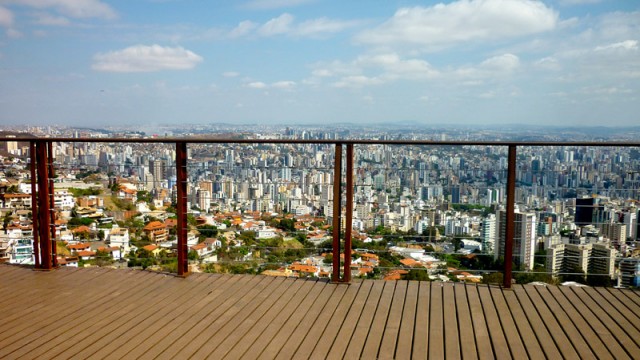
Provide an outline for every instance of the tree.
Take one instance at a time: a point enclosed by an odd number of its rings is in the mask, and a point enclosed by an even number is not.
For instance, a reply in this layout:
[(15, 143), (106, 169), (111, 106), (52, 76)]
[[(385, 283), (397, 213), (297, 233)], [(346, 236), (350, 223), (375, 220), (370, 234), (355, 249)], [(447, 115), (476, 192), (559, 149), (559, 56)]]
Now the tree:
[(421, 270), (411, 269), (413, 270), (409, 270), (407, 274), (403, 275), (403, 280), (407, 280), (430, 281), (429, 275), (427, 271), (425, 270)]
[(104, 241), (105, 237), (105, 233), (104, 230), (99, 230), (97, 234), (98, 240), (100, 241)]
[(199, 258), (198, 253), (194, 250), (190, 250), (188, 253), (188, 257), (187, 255), (188, 260), (194, 261), (198, 259)]

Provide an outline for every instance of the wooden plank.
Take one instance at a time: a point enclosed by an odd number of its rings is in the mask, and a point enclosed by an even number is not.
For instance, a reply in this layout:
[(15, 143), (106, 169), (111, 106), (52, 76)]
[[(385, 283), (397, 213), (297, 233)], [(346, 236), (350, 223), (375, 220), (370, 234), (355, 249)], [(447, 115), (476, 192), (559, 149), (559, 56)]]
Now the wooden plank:
[(629, 312), (633, 312), (635, 316), (640, 318), (640, 297), (635, 296), (633, 291), (625, 289), (607, 288), (604, 289), (614, 296), (617, 300), (625, 305)]
[[(202, 331), (184, 348), (178, 353), (180, 357), (189, 358), (204, 358), (210, 353), (208, 344), (213, 335), (223, 330), (226, 325), (230, 323), (241, 323), (246, 317), (247, 313), (244, 312), (247, 306), (250, 306), (253, 301), (262, 300), (265, 295), (267, 296), (274, 289), (269, 287), (273, 282), (275, 278), (264, 276), (258, 276), (259, 282), (253, 287), (233, 298), (229, 300), (231, 306), (221, 313)], [(261, 297), (260, 293), (264, 293)]]
[(531, 327), (547, 358), (554, 359), (558, 359), (562, 357), (561, 353), (556, 344), (552, 335), (545, 326), (544, 322), (538, 313), (535, 306), (531, 301), (525, 290), (524, 286), (519, 286), (513, 289), (525, 313)]
[[(387, 281), (380, 299), (363, 347), (360, 357), (365, 359), (370, 358), (382, 358), (378, 356), (382, 343), (383, 337), (387, 329), (391, 334), (389, 337), (393, 343), (389, 346), (391, 349), (391, 354), (393, 354), (397, 337), (397, 332), (399, 328), (399, 322), (402, 311), (402, 307), (404, 302), (404, 290), (400, 295), (399, 305), (395, 310), (393, 320), (391, 317), (391, 309), (398, 282), (394, 281)], [(405, 284), (404, 288), (406, 289), (406, 282), (401, 282)]]
[[(381, 359), (395, 359), (396, 347), (398, 342), (400, 330), (404, 316), (404, 306), (406, 302), (406, 297), (408, 282), (406, 281), (398, 281), (396, 284), (395, 290), (388, 317), (382, 338), (380, 344), (380, 348), (376, 358)], [(413, 311), (415, 312), (415, 301)], [(411, 319), (411, 323), (413, 324), (413, 319)]]
[(628, 359), (629, 355), (620, 344), (618, 340), (605, 325), (605, 322), (611, 322), (610, 318), (602, 316), (606, 314), (593, 313), (594, 308), (586, 304), (570, 287), (561, 286), (557, 288), (568, 300), (576, 308), (577, 312), (581, 314), (585, 320), (592, 328), (595, 333), (601, 338), (603, 342), (616, 359)]
[(297, 294), (304, 294), (305, 290), (304, 285), (309, 286), (308, 282), (303, 280), (294, 280), (294, 283), (284, 292), (261, 318), (256, 320), (255, 324), (251, 327), (249, 331), (245, 333), (239, 341), (229, 346), (219, 346), (215, 354), (211, 354), (208, 358), (213, 359), (218, 359), (222, 358), (229, 359), (240, 359), (246, 351), (249, 345), (254, 342), (273, 320), (277, 318), (282, 311)]
[[(289, 340), (295, 332), (298, 326), (316, 303), (318, 302), (319, 298), (323, 298), (324, 303), (327, 299), (326, 293), (330, 296), (336, 285), (328, 287), (331, 289), (326, 289), (328, 283), (324, 282), (316, 282), (314, 286), (300, 303), (287, 320), (281, 325), (273, 324), (274, 328), (273, 335), (266, 346), (262, 346), (262, 351), (257, 358), (264, 359), (272, 359), (276, 357), (280, 351)], [(324, 291), (326, 296), (322, 296)]]
[[(84, 340), (92, 343), (91, 347), (72, 355), (76, 358), (86, 358), (91, 357), (102, 358), (113, 353), (115, 349), (119, 349), (132, 343), (139, 344), (150, 336), (158, 336), (156, 331), (169, 326), (171, 322), (188, 310), (188, 303), (193, 300), (203, 295), (210, 284), (208, 280), (213, 278), (202, 274), (195, 274), (181, 280), (177, 287), (174, 283), (175, 290), (170, 292), (169, 296), (165, 297), (161, 294), (149, 296), (149, 301), (145, 301), (145, 306), (139, 309), (134, 317), (122, 317), (120, 322), (107, 325), (94, 332), (93, 336)], [(153, 334), (148, 334), (150, 329), (154, 329)]]
[[(317, 345), (326, 344), (326, 353), (333, 342), (353, 302), (357, 295), (362, 284), (361, 282), (347, 284), (340, 284), (339, 289), (345, 289), (342, 298), (338, 299), (334, 296), (327, 305), (327, 311), (323, 311), (311, 330), (307, 335), (292, 357), (298, 359), (309, 359)], [(366, 282), (366, 284), (371, 284), (371, 282)]]
[(431, 286), (430, 312), (429, 317), (430, 324), (429, 331), (429, 359), (442, 359), (445, 357), (444, 326), (443, 303), (443, 284), (439, 282), (437, 283), (432, 283)]
[(71, 347), (67, 341), (59, 343), (55, 346), (48, 345), (47, 356), (54, 359), (85, 358), (105, 345), (106, 335), (116, 336), (123, 333), (154, 313), (156, 309), (162, 310), (162, 304), (170, 305), (170, 298), (173, 293), (181, 294), (187, 289), (188, 283), (180, 278), (171, 277), (162, 279), (151, 291), (126, 303), (121, 303), (122, 305), (107, 313), (98, 310), (93, 314), (88, 314), (93, 321), (83, 326), (79, 326), (73, 337), (74, 344), (85, 344)]
[(513, 358), (510, 351), (509, 346), (505, 337), (505, 332), (499, 319), (502, 315), (497, 311), (489, 290), (489, 285), (485, 286), (477, 286), (479, 296), (482, 306), (486, 323), (489, 333), (496, 358), (503, 359)]
[(510, 310), (503, 295), (504, 290), (502, 288), (495, 286), (489, 286), (488, 288), (490, 292), (497, 315), (500, 322), (511, 353), (513, 358), (517, 358), (521, 356), (521, 354), (526, 354), (526, 350), (522, 341), (521, 335), (519, 334), (517, 326), (516, 326)]
[(629, 296), (630, 298), (634, 299), (633, 301), (637, 303), (640, 302), (640, 290), (634, 289), (620, 289), (623, 293)]
[[(617, 309), (628, 321), (628, 322), (634, 326), (636, 330), (640, 330), (640, 306), (638, 306), (632, 301), (625, 296), (620, 294), (618, 289), (595, 287), (593, 289), (599, 293), (599, 295), (606, 299), (612, 308)], [(615, 290), (612, 292), (609, 290)]]
[[(303, 342), (307, 336), (313, 336), (312, 331), (316, 328), (323, 328), (329, 318), (328, 316), (323, 322), (320, 318), (323, 313), (332, 314), (345, 293), (348, 286), (344, 284), (332, 284), (327, 284), (325, 289), (314, 303), (312, 308), (306, 313), (304, 318), (300, 320), (292, 334), (285, 342), (276, 357), (278, 359), (289, 359), (293, 358), (296, 351)], [(321, 333), (314, 337), (315, 341), (319, 341)]]
[[(522, 286), (534, 306), (547, 330), (551, 335), (556, 345), (564, 358), (579, 359), (579, 356), (569, 339), (568, 335), (564, 332), (562, 327), (554, 317), (552, 312), (544, 302), (536, 290), (536, 286), (531, 285), (529, 286)], [(534, 326), (534, 331), (539, 331)], [(540, 331), (544, 331), (541, 327)]]
[[(15, 355), (19, 356), (37, 348), (40, 351), (57, 342), (62, 341), (78, 328), (67, 325), (81, 322), (87, 317), (87, 313), (100, 309), (100, 311), (108, 311), (118, 304), (114, 300), (120, 293), (121, 289), (112, 292), (100, 291), (99, 287), (89, 287), (83, 292), (77, 292), (69, 296), (69, 301), (66, 308), (59, 310), (55, 308), (49, 308), (47, 312), (24, 318), (23, 322), (32, 325), (22, 332), (11, 332), (19, 340), (14, 342), (10, 338), (0, 343), (0, 356), (16, 351)], [(146, 290), (162, 278), (155, 274), (148, 273), (130, 277), (131, 282), (124, 282), (124, 284), (137, 285)], [(85, 304), (92, 299), (96, 300), (84, 306), (80, 312), (77, 308), (68, 305), (74, 302)], [(137, 294), (129, 293), (125, 298), (131, 298)], [(39, 315), (47, 321), (38, 319)], [(39, 327), (33, 327), (36, 323)]]
[[(400, 326), (394, 357), (395, 359), (402, 360), (410, 359), (411, 357), (415, 323), (416, 317), (419, 289), (420, 283), (417, 281), (408, 281), (407, 283), (405, 299)], [(383, 352), (382, 355), (386, 355)]]
[(228, 351), (240, 341), (253, 327), (262, 322), (265, 315), (277, 301), (279, 301), (295, 282), (295, 279), (278, 279), (277, 285), (273, 286), (274, 290), (267, 298), (260, 302), (259, 306), (241, 323), (231, 322), (230, 331), (227, 335), (222, 331), (215, 334), (211, 339), (210, 343), (215, 343), (217, 346), (210, 353), (211, 355), (215, 354), (219, 358), (224, 357)]
[[(220, 330), (212, 331), (207, 331), (213, 335), (207, 337), (207, 341), (191, 356), (194, 358), (204, 358), (211, 354), (217, 354), (216, 350), (222, 341), (235, 332), (246, 322), (251, 323), (252, 318), (256, 316), (256, 310), (270, 298), (274, 297), (274, 292), (282, 288), (280, 286), (286, 283), (291, 284), (291, 281), (286, 282), (284, 278), (272, 278), (272, 281), (256, 289), (258, 293), (257, 295), (248, 294), (241, 299), (247, 304), (236, 312), (226, 311), (209, 329), (217, 328)], [(240, 300), (233, 308), (239, 308), (244, 304)], [(216, 326), (216, 323), (225, 325)]]
[(502, 294), (506, 303), (508, 306), (515, 324), (518, 330), (529, 359), (540, 359), (545, 358), (545, 355), (536, 336), (518, 299), (514, 292), (509, 290), (503, 290)]
[(414, 333), (412, 349), (412, 358), (417, 359), (428, 359), (429, 347), (430, 312), (431, 292), (431, 282), (420, 282), (416, 310)]
[[(567, 339), (570, 341), (578, 355), (582, 359), (594, 358), (596, 357), (578, 329), (574, 325), (571, 319), (565, 311), (550, 293), (546, 286), (531, 286), (527, 288), (532, 292), (535, 290), (538, 296), (543, 300), (546, 305), (546, 307), (552, 314), (561, 328), (560, 332), (566, 334)], [(552, 334), (556, 334), (554, 330), (551, 330)], [(535, 299), (533, 303), (538, 303)]]
[(585, 304), (595, 310), (599, 317), (624, 348), (630, 356), (634, 357), (634, 354), (640, 354), (640, 348), (637, 343), (640, 342), (640, 333), (630, 324), (626, 318), (619, 313), (616, 309), (608, 307), (602, 309), (601, 304), (607, 302), (602, 298), (597, 296), (595, 301), (591, 295), (597, 294), (594, 289), (579, 287), (571, 287), (574, 292)]
[(354, 300), (350, 303), (344, 303), (350, 307), (346, 307), (341, 304), (329, 323), (325, 331), (326, 340), (320, 342), (316, 345), (311, 354), (310, 359), (325, 359), (328, 355), (334, 351), (333, 347), (336, 343), (340, 343), (336, 349), (340, 351), (341, 357), (351, 337), (367, 299), (375, 281), (363, 281), (357, 289), (358, 291)]
[(380, 280), (373, 280), (374, 284), (369, 295), (352, 334), (350, 338), (342, 338), (339, 336), (334, 343), (332, 348), (327, 358), (329, 359), (356, 358), (360, 358), (365, 343), (381, 297), (385, 288), (389, 289), (394, 284), (391, 282), (387, 282)]
[(478, 289), (481, 286), (470, 286), (466, 288), (467, 292), (467, 298), (469, 302), (469, 307), (471, 315), (478, 353), (478, 357), (481, 359), (493, 359), (495, 358), (491, 343), (491, 340), (484, 313), (480, 299)]
[[(225, 284), (231, 281), (233, 277), (228, 275), (212, 274), (203, 274), (202, 279), (198, 279), (202, 284), (204, 288), (200, 288), (200, 295), (195, 298), (199, 299), (192, 305), (180, 304), (175, 304), (174, 307), (183, 311), (176, 314), (168, 321), (160, 327), (148, 327), (133, 334), (122, 333), (121, 336), (105, 348), (106, 354), (101, 350), (92, 356), (95, 357), (103, 357), (107, 359), (119, 359), (124, 357), (137, 358), (168, 336), (175, 334), (174, 330), (188, 319), (190, 315), (202, 310), (210, 302), (214, 292), (211, 288), (225, 288)], [(190, 280), (198, 274), (193, 274), (184, 280)]]
[[(457, 315), (459, 328), (460, 348), (462, 358), (467, 359), (478, 359), (478, 354), (476, 345), (476, 341), (473, 330), (473, 324), (469, 307), (469, 303), (466, 294), (468, 285), (464, 283), (454, 285), (454, 291), (456, 311)], [(475, 291), (475, 285), (473, 287)]]
[[(302, 285), (299, 289), (294, 298), (285, 305), (280, 307), (277, 316), (273, 317), (259, 333), (253, 333), (249, 339), (243, 343), (242, 349), (233, 348), (241, 351), (229, 353), (226, 358), (246, 357), (251, 358), (257, 357), (260, 353), (269, 343), (280, 328), (296, 310), (300, 304), (304, 302), (308, 295), (317, 292), (316, 281), (310, 280), (304, 280)], [(210, 354), (214, 358), (218, 358), (217, 354)]]
[[(614, 359), (614, 358), (605, 345), (599, 335), (594, 332), (590, 325), (585, 319), (581, 313), (577, 311), (572, 302), (555, 286), (548, 286), (547, 289), (558, 305), (567, 315), (568, 317), (579, 331), (589, 347), (597, 358), (602, 359)], [(623, 351), (622, 354), (617, 354), (626, 356), (626, 355)]]
[(204, 314), (197, 314), (181, 325), (176, 329), (175, 334), (180, 334), (179, 336), (170, 334), (159, 342), (140, 357), (141, 359), (154, 358), (176, 358), (179, 353), (184, 349), (190, 347), (191, 342), (199, 337), (206, 328), (237, 301), (239, 294), (243, 294), (249, 291), (257, 285), (262, 278), (251, 276), (227, 275), (233, 278), (223, 286), (214, 290), (216, 296), (211, 298), (210, 310)]
[[(43, 274), (37, 279), (40, 281), (34, 281), (32, 291), (23, 291), (19, 289), (12, 290), (15, 296), (7, 300), (9, 304), (23, 304), (28, 301), (30, 306), (22, 306), (18, 307), (5, 304), (1, 307), (11, 309), (11, 311), (2, 312), (0, 326), (0, 334), (4, 333), (6, 334), (5, 329), (11, 329), (12, 334), (17, 334), (25, 328), (30, 327), (29, 323), (23, 319), (33, 316), (37, 317), (40, 324), (47, 323), (46, 313), (43, 313), (43, 309), (48, 309), (52, 307), (62, 307), (61, 311), (67, 310), (70, 301), (76, 306), (84, 305), (76, 301), (71, 301), (71, 291), (76, 287), (83, 287), (87, 284), (100, 281), (96, 287), (98, 292), (107, 290), (110, 282), (102, 280), (105, 274), (109, 274), (109, 272), (103, 271), (97, 272), (93, 271), (86, 274), (79, 274), (66, 281), (67, 284), (62, 284), (53, 291), (48, 288), (52, 282), (48, 273)], [(62, 275), (64, 277), (73, 273), (69, 272)], [(4, 338), (0, 335), (0, 341)]]
[(461, 358), (461, 341), (462, 341), (459, 330), (459, 321), (456, 306), (454, 283), (442, 283), (442, 293), (443, 313), (445, 354), (447, 358)]

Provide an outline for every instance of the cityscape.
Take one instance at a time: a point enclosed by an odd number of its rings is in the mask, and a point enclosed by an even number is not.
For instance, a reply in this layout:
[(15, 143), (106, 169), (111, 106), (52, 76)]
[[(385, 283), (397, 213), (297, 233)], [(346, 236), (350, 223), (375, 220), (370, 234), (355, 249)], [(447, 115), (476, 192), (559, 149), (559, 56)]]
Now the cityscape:
[[(17, 140), (3, 143), (1, 190), (3, 229), (0, 252), (3, 262), (34, 264), (30, 206), (29, 146), (18, 138), (28, 136), (88, 139), (123, 138), (139, 139), (140, 143), (83, 142), (53, 143), (56, 232), (60, 265), (130, 267), (175, 272), (177, 242), (175, 213), (176, 191), (175, 147), (143, 141), (147, 139), (175, 138), (208, 139), (291, 139), (293, 143), (191, 143), (188, 148), (188, 238), (190, 270), (195, 272), (250, 273), (277, 276), (328, 278), (332, 272), (331, 260), (335, 145), (311, 142), (341, 139), (467, 141), (494, 139), (498, 141), (525, 141), (532, 136), (551, 141), (619, 141), (636, 138), (640, 129), (543, 129), (421, 128), (417, 126), (393, 132), (383, 127), (346, 124), (328, 128), (284, 126), (237, 127), (229, 125), (162, 127), (162, 134), (148, 134), (136, 129), (82, 129), (62, 127), (9, 127), (2, 133)], [(388, 145), (370, 144), (356, 146), (354, 160), (352, 271), (355, 277), (367, 278), (500, 283), (504, 259), (507, 150), (506, 146)], [(543, 282), (549, 283), (574, 282), (595, 285), (637, 287), (640, 251), (638, 247), (640, 172), (640, 151), (634, 147), (524, 146), (518, 151), (514, 259), (515, 280), (520, 283)], [(346, 223), (342, 206), (342, 230)]]

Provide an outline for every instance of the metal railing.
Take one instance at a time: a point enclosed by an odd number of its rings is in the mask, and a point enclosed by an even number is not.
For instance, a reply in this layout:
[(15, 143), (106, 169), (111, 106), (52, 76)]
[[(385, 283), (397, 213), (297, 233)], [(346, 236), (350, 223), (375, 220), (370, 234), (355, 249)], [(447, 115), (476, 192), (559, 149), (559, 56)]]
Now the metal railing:
[[(504, 259), (513, 259), (515, 228), (515, 203), (517, 156), (519, 147), (556, 147), (560, 146), (583, 147), (640, 147), (640, 142), (538, 142), (484, 141), (415, 141), (393, 140), (306, 140), (284, 139), (214, 139), (192, 138), (160, 138), (140, 139), (118, 138), (15, 138), (0, 138), (0, 141), (29, 142), (30, 169), (31, 183), (34, 237), (35, 268), (39, 270), (51, 270), (58, 266), (55, 239), (55, 219), (53, 182), (54, 174), (52, 143), (107, 143), (111, 144), (126, 143), (166, 144), (175, 145), (177, 234), (177, 276), (187, 276), (189, 272), (187, 237), (187, 196), (188, 170), (187, 144), (322, 144), (334, 146), (333, 182), (332, 253), (333, 254), (331, 281), (349, 283), (352, 277), (351, 270), (354, 200), (354, 145), (435, 146), (478, 146), (507, 147), (508, 151), (506, 186), (506, 221), (504, 252)], [(513, 261), (504, 261), (503, 287), (511, 288), (514, 271)], [(346, 208), (344, 226), (341, 218), (342, 208)], [(344, 263), (340, 262), (341, 254), (344, 258)]]

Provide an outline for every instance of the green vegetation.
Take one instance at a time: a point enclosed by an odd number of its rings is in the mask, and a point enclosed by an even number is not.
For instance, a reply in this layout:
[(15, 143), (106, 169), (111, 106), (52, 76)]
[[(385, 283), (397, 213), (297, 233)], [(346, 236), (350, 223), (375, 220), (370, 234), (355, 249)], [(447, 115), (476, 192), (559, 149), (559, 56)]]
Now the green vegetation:
[(96, 196), (102, 194), (102, 188), (93, 187), (88, 189), (70, 188), (67, 190), (75, 197), (92, 196)]

